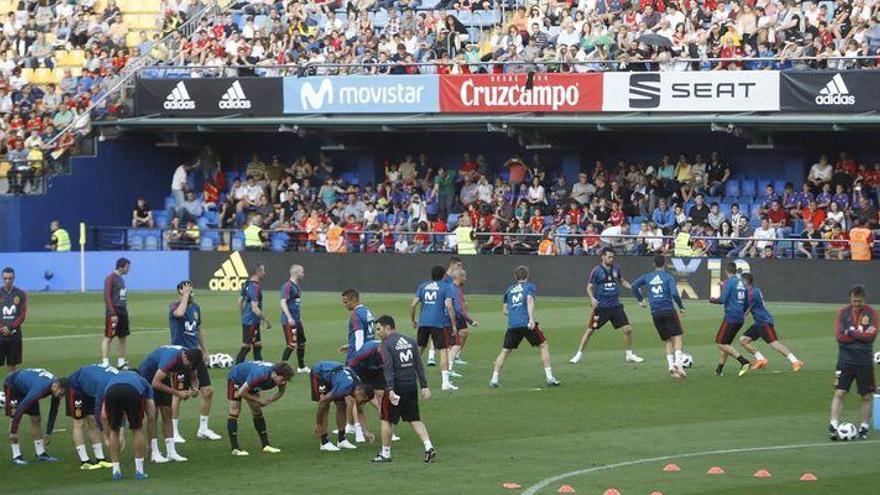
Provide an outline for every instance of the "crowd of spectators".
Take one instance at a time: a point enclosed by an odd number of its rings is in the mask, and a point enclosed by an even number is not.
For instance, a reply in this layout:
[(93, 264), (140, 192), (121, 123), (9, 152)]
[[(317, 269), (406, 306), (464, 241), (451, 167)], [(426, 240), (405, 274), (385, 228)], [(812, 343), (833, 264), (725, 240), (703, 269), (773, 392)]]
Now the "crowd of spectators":
[[(746, 0), (742, 1), (694, 0), (564, 0), (512, 2), (461, 0), (334, 0), (328, 1), (294, 0), (265, 1), (255, 0), (234, 4), (235, 10), (204, 20), (190, 40), (179, 39), (168, 48), (164, 58), (171, 65), (217, 67), (240, 66), (239, 75), (280, 75), (283, 69), (267, 67), (280, 64), (379, 64), (373, 66), (340, 69), (321, 67), (317, 73), (457, 73), (503, 71), (583, 72), (605, 70), (715, 70), (813, 68), (848, 69), (875, 66), (880, 43), (880, 2), (876, 0)], [(430, 67), (398, 66), (414, 62), (434, 62)], [(177, 17), (167, 17), (170, 28), (181, 22)], [(742, 58), (742, 61), (711, 61), (712, 58)], [(518, 63), (506, 66), (485, 64), (489, 61)], [(748, 60), (757, 57), (777, 60)], [(834, 57), (860, 57), (844, 60)]]
[[(876, 201), (880, 192), (880, 162), (866, 167), (842, 152), (832, 164), (824, 154), (797, 188), (789, 182), (779, 192), (771, 181), (749, 196), (731, 196), (730, 181), (739, 182), (733, 166), (715, 152), (680, 155), (674, 160), (667, 154), (654, 163), (621, 161), (612, 165), (597, 161), (583, 168), (572, 185), (537, 153), (527, 157), (515, 154), (503, 164), (490, 164), (483, 155), (465, 154), (454, 168), (435, 163), (427, 154), (387, 157), (377, 184), (346, 182), (331, 157), (323, 153), (314, 158), (300, 156), (288, 164), (275, 154), (266, 161), (256, 153), (241, 171), (223, 171), (217, 158), (206, 152), (195, 164), (178, 166), (172, 185), (173, 204), (169, 206), (170, 229), (166, 238), (197, 248), (200, 228), (258, 229), (261, 238), (247, 248), (267, 248), (270, 235), (283, 234), (283, 249), (335, 252), (419, 252), (456, 250), (458, 227), (474, 227), (476, 249), (483, 254), (534, 253), (545, 255), (591, 255), (608, 246), (619, 253), (644, 255), (660, 253), (688, 256), (797, 257), (838, 259), (863, 257), (848, 242), (854, 229), (867, 229), (869, 234), (880, 226)], [(153, 227), (154, 220), (146, 203), (137, 204), (133, 214), (133, 226)], [(191, 188), (191, 175), (204, 180), (201, 192)]]

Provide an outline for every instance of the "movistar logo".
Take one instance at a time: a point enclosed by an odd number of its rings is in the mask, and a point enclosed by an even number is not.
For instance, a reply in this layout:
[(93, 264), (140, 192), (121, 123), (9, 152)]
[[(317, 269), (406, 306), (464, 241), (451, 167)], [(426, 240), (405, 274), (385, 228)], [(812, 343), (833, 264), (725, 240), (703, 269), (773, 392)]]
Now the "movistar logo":
[(240, 291), (242, 284), (248, 279), (248, 274), (240, 253), (236, 251), (232, 253), (228, 259), (224, 261), (220, 268), (214, 272), (213, 276), (209, 282), (209, 289), (213, 291)]
[(301, 105), (303, 110), (319, 110), (326, 104), (333, 104), (334, 100), (334, 90), (332, 82), (329, 78), (323, 78), (317, 88), (310, 82), (303, 83), (300, 92)]

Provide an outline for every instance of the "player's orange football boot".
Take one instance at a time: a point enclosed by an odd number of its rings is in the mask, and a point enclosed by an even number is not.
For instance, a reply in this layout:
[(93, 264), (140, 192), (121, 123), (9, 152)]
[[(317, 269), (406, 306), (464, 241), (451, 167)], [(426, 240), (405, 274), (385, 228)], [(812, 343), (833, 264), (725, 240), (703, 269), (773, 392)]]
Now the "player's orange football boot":
[(794, 372), (798, 372), (803, 367), (805, 363), (799, 360), (796, 360), (796, 361), (792, 363), (792, 369)]
[(761, 359), (754, 361), (752, 364), (752, 369), (755, 370), (759, 370), (764, 368), (768, 365), (769, 361), (766, 359)]

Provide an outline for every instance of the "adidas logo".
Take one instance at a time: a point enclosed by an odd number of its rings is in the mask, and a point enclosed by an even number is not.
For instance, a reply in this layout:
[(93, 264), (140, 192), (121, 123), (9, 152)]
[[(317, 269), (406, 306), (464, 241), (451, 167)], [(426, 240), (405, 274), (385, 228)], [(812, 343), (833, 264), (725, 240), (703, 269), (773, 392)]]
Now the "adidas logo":
[(209, 281), (209, 289), (212, 291), (239, 291), (244, 283), (249, 277), (240, 253), (236, 251), (232, 253), (228, 259), (224, 261), (220, 268), (214, 272), (213, 276)]
[(649, 280), (649, 285), (659, 285), (663, 283), (663, 280), (658, 276), (660, 275), (655, 275), (655, 276), (650, 282)]
[(397, 342), (395, 346), (395, 350), (399, 351), (403, 350), (407, 350), (412, 348), (412, 346), (406, 339), (400, 338)]
[(850, 93), (843, 79), (841, 74), (836, 74), (819, 92), (815, 99), (815, 103), (819, 105), (854, 105), (856, 100)]
[(163, 107), (168, 110), (192, 110), (196, 107), (195, 102), (191, 99), (187, 89), (183, 81), (179, 81), (170, 94), (167, 95)]
[(246, 96), (239, 81), (236, 80), (227, 90), (218, 103), (218, 107), (221, 109), (250, 109), (252, 105), (251, 101)]

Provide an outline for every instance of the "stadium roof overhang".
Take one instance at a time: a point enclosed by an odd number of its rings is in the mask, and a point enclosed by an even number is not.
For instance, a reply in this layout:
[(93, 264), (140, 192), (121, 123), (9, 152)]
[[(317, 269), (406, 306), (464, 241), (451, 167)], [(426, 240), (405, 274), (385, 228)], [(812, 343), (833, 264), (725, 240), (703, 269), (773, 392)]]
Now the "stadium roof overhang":
[(871, 112), (863, 114), (761, 114), (754, 113), (724, 114), (659, 114), (639, 113), (617, 114), (541, 114), (529, 113), (507, 114), (407, 114), (397, 115), (381, 114), (347, 115), (306, 114), (277, 117), (225, 116), (221, 117), (179, 118), (144, 116), (93, 123), (98, 128), (125, 133), (130, 132), (289, 132), (296, 133), (309, 131), (363, 133), (444, 131), (449, 132), (475, 131), (491, 133), (504, 133), (511, 129), (539, 128), (545, 132), (560, 133), (585, 132), (678, 131), (684, 129), (734, 133), (749, 132), (766, 135), (784, 132), (856, 132), (880, 129), (880, 113)]

